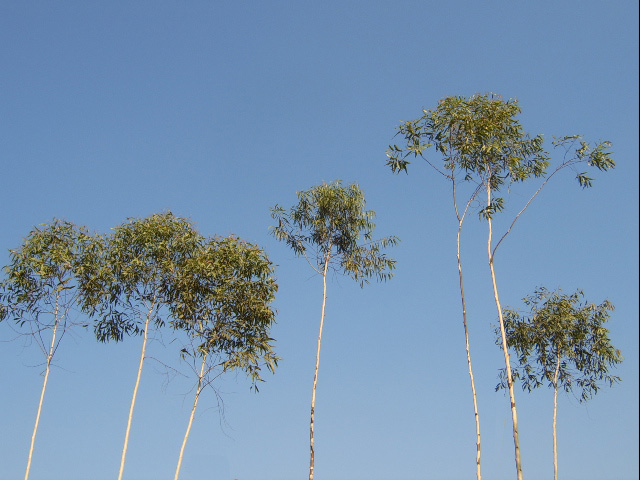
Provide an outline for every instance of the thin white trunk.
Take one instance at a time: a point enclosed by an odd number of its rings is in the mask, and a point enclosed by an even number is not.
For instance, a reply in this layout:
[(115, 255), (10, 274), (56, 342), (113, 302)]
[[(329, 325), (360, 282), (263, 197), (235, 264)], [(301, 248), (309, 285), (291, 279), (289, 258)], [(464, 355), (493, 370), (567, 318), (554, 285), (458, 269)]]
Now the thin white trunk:
[(27, 480), (29, 476), (36, 437), (40, 419), (45, 393), (46, 391), (52, 358), (54, 353), (58, 326), (59, 326), (59, 291), (56, 298), (56, 305), (54, 315), (55, 320), (50, 348), (47, 358), (45, 374), (34, 428), (32, 436), (25, 476), (24, 479)]
[(476, 459), (477, 479), (482, 480), (481, 469), (481, 443), (480, 424), (477, 397), (471, 359), (469, 335), (467, 319), (467, 314), (465, 293), (464, 286), (461, 260), (460, 247), (462, 222), (460, 220), (457, 238), (457, 256), (459, 275), (460, 290), (463, 314), (463, 322), (465, 334), (466, 351), (473, 399), (477, 440), (477, 454)]
[[(325, 259), (325, 263), (323, 273), (323, 296), (321, 320), (318, 341), (316, 361), (313, 386), (311, 408), (310, 431), (310, 465), (309, 480), (313, 480), (314, 476), (315, 455), (314, 448), (314, 429), (315, 409), (316, 391), (318, 375), (322, 337), (325, 314), (327, 285), (326, 281), (330, 258), (330, 252)], [(332, 250), (330, 246), (329, 251)]]
[(129, 437), (132, 421), (137, 395), (139, 385), (145, 357), (148, 337), (149, 326), (155, 304), (155, 298), (149, 311), (145, 322), (143, 343), (137, 376), (131, 403), (126, 432), (119, 473), (118, 480), (122, 480), (128, 446)]
[[(503, 316), (497, 285), (496, 276), (494, 266), (494, 257), (492, 249), (492, 220), (489, 215), (488, 222), (489, 227), (488, 242), (488, 254), (495, 300), (498, 312), (501, 334), (503, 351), (505, 360), (511, 407), (513, 426), (513, 432), (515, 452), (515, 460), (518, 480), (522, 480), (523, 478), (520, 448), (517, 413), (515, 395), (511, 368)], [(491, 178), (487, 179), (487, 205), (491, 205), (491, 188), (490, 184)]]
[(554, 459), (554, 479), (558, 480), (558, 464), (557, 441), (557, 418), (558, 396), (558, 384), (560, 364), (560, 354), (558, 351), (557, 364), (554, 379), (554, 406), (553, 425)]
[(459, 279), (463, 318), (463, 323), (465, 334), (465, 341), (468, 365), (474, 406), (474, 410), (477, 440), (476, 441), (477, 446), (476, 467), (477, 480), (482, 480), (481, 469), (481, 441), (479, 411), (471, 358), (469, 334), (467, 318), (466, 296), (464, 286), (461, 257), (461, 234), (464, 221), (470, 205), (478, 191), (473, 194), (466, 204), (464, 211), (461, 216), (458, 208), (457, 195), (457, 186), (453, 171), (451, 177), (452, 183), (453, 202), (456, 215), (459, 225), (457, 235), (457, 260), (459, 275)]
[(189, 421), (180, 452), (176, 471), (175, 475), (174, 480), (178, 480), (181, 468), (184, 453), (193, 422), (198, 403), (199, 397), (202, 390), (203, 379), (205, 370), (207, 356), (208, 355), (204, 354), (200, 373), (195, 397)]

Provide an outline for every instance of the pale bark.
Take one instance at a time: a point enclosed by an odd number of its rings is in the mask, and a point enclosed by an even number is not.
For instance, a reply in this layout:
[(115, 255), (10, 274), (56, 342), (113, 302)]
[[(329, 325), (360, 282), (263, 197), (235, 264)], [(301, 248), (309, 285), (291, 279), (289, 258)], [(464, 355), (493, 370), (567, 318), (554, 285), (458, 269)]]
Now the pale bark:
[(56, 299), (56, 305), (54, 315), (55, 320), (50, 348), (47, 357), (46, 367), (44, 379), (34, 428), (32, 436), (24, 480), (28, 480), (29, 477), (36, 436), (38, 428), (45, 394), (47, 386), (52, 358), (54, 354), (56, 341), (57, 331), (60, 322), (59, 315), (59, 298), (60, 294), (58, 292)]
[(482, 480), (481, 469), (481, 443), (480, 424), (478, 407), (476, 390), (471, 357), (466, 305), (463, 277), (460, 253), (460, 229), (458, 231), (457, 244), (457, 258), (458, 262), (459, 278), (463, 315), (463, 322), (465, 334), (465, 341), (468, 365), (470, 380), (473, 397), (477, 442), (477, 454), (476, 458), (477, 478), (478, 480)]
[[(324, 323), (327, 293), (327, 275), (330, 259), (331, 257), (329, 252), (325, 259), (325, 263), (323, 273), (323, 297), (321, 319), (318, 340), (317, 352), (315, 370), (313, 386), (311, 407), (310, 430), (310, 463), (309, 480), (313, 480), (314, 476), (315, 457), (314, 444), (314, 429), (315, 409), (316, 391), (318, 375), (322, 337)], [(328, 251), (331, 252), (331, 246)]]
[(558, 396), (558, 384), (560, 364), (560, 352), (558, 352), (557, 364), (555, 373), (554, 378), (554, 406), (553, 425), (554, 459), (554, 479), (558, 480), (558, 464), (557, 441), (557, 418)]
[(141, 375), (146, 353), (147, 339), (148, 341), (149, 326), (155, 304), (155, 298), (149, 311), (145, 322), (143, 342), (137, 377), (132, 398), (126, 431), (124, 445), (121, 459), (121, 463), (118, 478), (118, 480), (122, 480), (128, 446), (129, 437), (132, 421)]
[[(518, 480), (522, 480), (523, 478), (520, 448), (517, 413), (515, 395), (512, 372), (511, 368), (503, 316), (498, 290), (494, 264), (494, 254), (492, 248), (492, 220), (490, 215), (488, 221), (489, 230), (488, 239), (488, 256), (496, 305), (498, 312), (502, 343), (506, 369), (510, 400), (513, 425), (513, 431), (515, 454), (515, 460)], [(487, 181), (487, 205), (491, 205), (491, 188), (490, 184), (491, 180), (490, 177)]]
[(475, 420), (477, 440), (476, 442), (477, 446), (476, 466), (477, 472), (477, 480), (482, 480), (481, 469), (481, 443), (480, 424), (476, 390), (471, 358), (469, 334), (467, 319), (467, 312), (461, 258), (461, 235), (462, 227), (468, 208), (473, 197), (469, 201), (462, 216), (460, 215), (457, 204), (455, 179), (452, 178), (453, 186), (453, 200), (457, 218), (459, 223), (457, 235), (457, 260), (459, 275), (459, 279), (465, 337), (465, 342), (468, 365), (470, 379), (473, 398)]
[(195, 397), (189, 421), (188, 425), (181, 448), (177, 467), (175, 475), (174, 480), (178, 480), (180, 472), (182, 462), (185, 449), (192, 426), (195, 414), (197, 407), (200, 394), (202, 390), (203, 380), (205, 369), (207, 356), (208, 355), (204, 354), (200, 373), (198, 379), (198, 383)]

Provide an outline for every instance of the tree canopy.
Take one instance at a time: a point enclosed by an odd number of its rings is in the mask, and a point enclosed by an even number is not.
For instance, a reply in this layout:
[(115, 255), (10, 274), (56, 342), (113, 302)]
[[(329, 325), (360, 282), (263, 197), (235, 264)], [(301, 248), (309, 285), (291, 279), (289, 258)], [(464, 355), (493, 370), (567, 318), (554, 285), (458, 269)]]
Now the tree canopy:
[[(451, 178), (459, 171), (466, 181), (472, 181), (478, 185), (488, 185), (492, 191), (499, 191), (503, 185), (538, 177), (551, 176), (556, 172), (567, 167), (573, 167), (580, 187), (591, 187), (594, 180), (586, 172), (576, 169), (579, 163), (603, 171), (616, 167), (610, 152), (611, 143), (607, 141), (589, 144), (579, 134), (554, 138), (551, 146), (564, 150), (562, 162), (549, 174), (551, 155), (544, 147), (544, 137), (540, 134), (533, 136), (526, 132), (517, 117), (522, 111), (516, 99), (504, 100), (501, 96), (490, 94), (475, 94), (470, 97), (453, 96), (440, 100), (436, 109), (423, 110), (423, 115), (400, 125), (396, 134), (404, 138), (404, 146), (390, 145), (387, 151), (387, 165), (396, 173), (407, 170), (411, 158), (421, 157), (442, 174)], [(487, 218), (504, 208), (504, 198), (497, 197), (479, 213)], [(431, 147), (443, 157), (439, 167), (427, 157), (427, 152)]]
[[(571, 294), (565, 294), (561, 290), (551, 291), (542, 287), (522, 300), (530, 311), (524, 312), (509, 307), (504, 310), (505, 326), (508, 346), (516, 355), (518, 365), (513, 371), (513, 378), (521, 382), (523, 390), (529, 391), (544, 385), (562, 388), (566, 392), (578, 391), (578, 397), (581, 402), (589, 399), (597, 393), (602, 383), (611, 385), (620, 381), (620, 377), (610, 374), (610, 369), (622, 362), (621, 352), (612, 345), (606, 323), (615, 307), (607, 300), (598, 305), (585, 301), (583, 291), (579, 290)], [(505, 384), (504, 373), (502, 369), (501, 380), (496, 389), (503, 388)]]
[(380, 252), (383, 248), (397, 244), (399, 240), (394, 235), (377, 240), (373, 239), (375, 211), (365, 210), (366, 204), (364, 194), (358, 185), (354, 184), (345, 187), (339, 180), (332, 183), (324, 183), (305, 191), (298, 192), (299, 202), (288, 211), (277, 205), (271, 209), (272, 217), (279, 223), (270, 229), (274, 236), (289, 245), (296, 254), (305, 256), (309, 260), (310, 255), (317, 264), (313, 267), (322, 272), (326, 261), (363, 285), (372, 277), (382, 280), (391, 279), (391, 272), (395, 267), (395, 261)]
[(82, 259), (85, 249), (93, 237), (85, 229), (70, 222), (55, 219), (49, 224), (44, 224), (30, 232), (19, 249), (10, 250), (10, 264), (4, 267), (5, 276), (0, 285), (0, 301), (4, 315), (13, 319), (17, 325), (24, 326), (31, 321), (31, 334), (52, 327), (56, 319), (69, 320), (68, 312), (77, 299), (78, 292), (75, 286), (76, 275), (82, 268)]
[(94, 326), (97, 339), (103, 342), (111, 340), (121, 341), (125, 335), (143, 333), (146, 315), (158, 327), (163, 327), (166, 318), (158, 310), (164, 306), (176, 308), (173, 304), (176, 299), (181, 298), (175, 284), (181, 264), (196, 253), (203, 239), (191, 222), (167, 212), (153, 215), (143, 219), (132, 218), (114, 229), (113, 233), (107, 236), (97, 249), (90, 252), (81, 280), (84, 308), (97, 318)]
[(275, 371), (278, 359), (273, 350), (270, 329), (275, 321), (275, 311), (270, 307), (278, 288), (274, 275), (273, 264), (259, 247), (235, 237), (209, 239), (196, 253), (181, 264), (175, 286), (179, 300), (172, 308), (176, 328), (186, 331), (197, 342), (191, 351), (183, 348), (182, 353), (198, 356), (215, 355), (223, 358), (222, 365), (224, 369), (241, 369), (248, 374), (257, 389), (256, 382), (261, 381), (261, 365), (265, 365), (271, 372)]

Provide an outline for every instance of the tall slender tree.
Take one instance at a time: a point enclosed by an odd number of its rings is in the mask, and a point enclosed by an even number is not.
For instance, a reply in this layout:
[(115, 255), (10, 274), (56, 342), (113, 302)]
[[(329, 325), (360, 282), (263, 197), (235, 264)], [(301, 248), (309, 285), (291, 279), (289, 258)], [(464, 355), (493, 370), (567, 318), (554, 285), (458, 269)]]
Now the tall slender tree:
[[(608, 300), (598, 305), (584, 301), (584, 293), (580, 290), (568, 295), (559, 290), (552, 292), (543, 287), (522, 300), (530, 311), (524, 312), (510, 308), (504, 308), (505, 334), (509, 347), (517, 356), (517, 365), (512, 372), (514, 381), (521, 380), (523, 390), (530, 391), (546, 384), (554, 390), (553, 433), (554, 479), (558, 480), (557, 418), (558, 404), (558, 393), (561, 387), (565, 392), (572, 392), (577, 385), (580, 402), (587, 401), (597, 393), (602, 383), (611, 385), (620, 381), (620, 377), (610, 374), (609, 369), (622, 362), (622, 353), (611, 344), (608, 329), (604, 327), (614, 307)], [(500, 371), (500, 382), (495, 390), (507, 387), (505, 369)], [(501, 344), (501, 333), (497, 331), (498, 337), (496, 343)]]
[(181, 349), (182, 356), (201, 359), (194, 401), (187, 428), (180, 451), (174, 479), (178, 480), (185, 450), (201, 393), (218, 375), (226, 371), (238, 369), (247, 373), (257, 391), (257, 383), (261, 381), (261, 366), (274, 373), (279, 359), (273, 351), (270, 329), (275, 321), (275, 313), (270, 305), (278, 288), (273, 273), (273, 266), (266, 255), (259, 247), (232, 237), (210, 239), (197, 254), (185, 260), (181, 265), (176, 291), (180, 301), (176, 302), (173, 313), (177, 320), (174, 326), (186, 331), (193, 340), (191, 347)]
[(316, 393), (327, 295), (327, 273), (332, 269), (349, 276), (360, 283), (361, 287), (372, 277), (383, 281), (391, 278), (396, 262), (381, 252), (383, 248), (397, 244), (398, 238), (391, 236), (375, 241), (373, 237), (375, 212), (365, 210), (366, 204), (364, 194), (358, 185), (343, 186), (340, 181), (315, 186), (308, 190), (298, 192), (298, 203), (288, 211), (277, 205), (271, 209), (272, 218), (278, 222), (270, 231), (279, 240), (283, 241), (298, 255), (305, 256), (310, 266), (323, 278), (323, 289), (322, 306), (312, 393), (310, 423), (310, 461), (309, 480), (314, 479), (315, 458), (314, 429)]
[[(481, 190), (478, 186), (469, 193), (461, 205), (459, 199), (459, 176), (467, 173), (460, 167), (460, 153), (454, 147), (454, 135), (449, 125), (439, 116), (435, 115), (430, 111), (424, 111), (424, 115), (416, 120), (405, 122), (398, 127), (397, 135), (403, 136), (406, 144), (403, 148), (396, 145), (390, 145), (387, 151), (387, 165), (391, 168), (393, 173), (408, 172), (409, 157), (422, 157), (431, 168), (450, 182), (452, 189), (452, 202), (457, 224), (456, 247), (456, 254), (459, 284), (466, 355), (473, 403), (476, 434), (476, 475), (478, 480), (482, 480), (481, 465), (481, 439), (480, 418), (471, 351), (467, 308), (461, 251), (461, 241), (464, 222), (472, 204), (477, 198)], [(442, 166), (439, 167), (422, 154), (425, 149), (435, 145), (436, 151), (442, 155)], [(425, 140), (430, 143), (424, 145)]]
[[(593, 179), (586, 174), (576, 170), (577, 166), (584, 165), (605, 171), (615, 166), (610, 151), (610, 142), (601, 142), (591, 146), (578, 135), (561, 137), (554, 140), (553, 146), (565, 149), (563, 161), (549, 174), (550, 154), (543, 148), (544, 138), (540, 135), (532, 137), (524, 131), (517, 117), (521, 110), (516, 100), (505, 100), (493, 94), (464, 97), (449, 97), (440, 101), (436, 109), (423, 111), (423, 115), (414, 121), (405, 122), (404, 136), (407, 143), (406, 147), (391, 146), (387, 153), (389, 158), (388, 163), (394, 171), (406, 170), (410, 156), (420, 156), (426, 159), (424, 152), (432, 146), (445, 157), (445, 170), (460, 169), (466, 181), (472, 182), (473, 195), (477, 195), (479, 191), (486, 191), (486, 206), (479, 211), (480, 216), (488, 221), (487, 251), (495, 302), (499, 317), (512, 417), (516, 471), (518, 480), (523, 480), (516, 402), (512, 381), (510, 362), (495, 268), (495, 255), (498, 248), (510, 233), (518, 220), (554, 175), (565, 168), (575, 169), (578, 183), (584, 188), (591, 187)], [(493, 218), (496, 213), (504, 209), (504, 198), (495, 196), (506, 185), (546, 176), (539, 187), (515, 217), (506, 231), (494, 245)]]
[(74, 326), (86, 326), (85, 322), (77, 319), (73, 309), (77, 305), (78, 293), (76, 278), (77, 271), (82, 268), (83, 251), (93, 240), (86, 230), (69, 222), (54, 219), (52, 223), (43, 225), (31, 231), (20, 248), (10, 251), (11, 263), (4, 268), (5, 277), (0, 283), (0, 319), (9, 318), (15, 322), (19, 335), (26, 335), (39, 347), (45, 358), (44, 378), (28, 455), (25, 480), (29, 477), (36, 438), (53, 359), (63, 337)]
[(188, 259), (197, 254), (202, 242), (201, 237), (190, 221), (173, 215), (169, 212), (142, 219), (133, 219), (115, 228), (101, 248), (89, 252), (80, 279), (83, 309), (96, 316), (95, 331), (98, 341), (122, 341), (125, 335), (143, 335), (141, 353), (128, 418), (118, 478), (122, 480), (136, 399), (144, 363), (149, 335), (152, 328), (162, 328), (173, 311), (182, 307), (178, 304), (188, 297), (180, 294), (176, 285), (180, 267)]

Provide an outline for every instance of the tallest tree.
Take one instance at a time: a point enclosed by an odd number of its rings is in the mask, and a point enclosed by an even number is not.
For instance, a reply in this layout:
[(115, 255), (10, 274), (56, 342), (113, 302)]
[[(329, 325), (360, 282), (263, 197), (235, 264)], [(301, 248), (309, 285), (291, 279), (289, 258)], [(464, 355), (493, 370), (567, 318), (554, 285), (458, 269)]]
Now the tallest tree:
[[(519, 219), (553, 176), (568, 167), (574, 170), (579, 184), (584, 188), (591, 186), (593, 180), (580, 170), (585, 166), (604, 171), (616, 166), (609, 151), (610, 143), (605, 141), (591, 146), (577, 135), (558, 138), (553, 143), (554, 148), (564, 150), (563, 160), (549, 173), (551, 155), (544, 148), (544, 139), (542, 135), (531, 136), (525, 131), (517, 118), (521, 111), (517, 101), (503, 99), (497, 95), (487, 94), (468, 97), (449, 97), (441, 100), (435, 110), (424, 110), (422, 116), (415, 120), (406, 122), (400, 126), (399, 134), (403, 135), (407, 145), (400, 147), (394, 144), (387, 152), (389, 166), (396, 172), (406, 170), (411, 157), (420, 157), (452, 181), (456, 214), (459, 222), (458, 237), (458, 261), (469, 366), (473, 389), (478, 443), (477, 471), (480, 478), (480, 442), (478, 414), (470, 359), (466, 312), (460, 260), (460, 232), (464, 216), (459, 213), (456, 197), (456, 179), (460, 177), (471, 184), (471, 193), (465, 207), (464, 214), (473, 201), (482, 197), (486, 199), (479, 213), (488, 223), (487, 251), (494, 298), (498, 314), (512, 417), (517, 480), (523, 479), (516, 401), (495, 264), (496, 252)], [(500, 195), (503, 187), (536, 178), (544, 178), (538, 188), (515, 216), (506, 231), (495, 242), (493, 217), (505, 208), (505, 200)], [(443, 157), (443, 166), (438, 168), (426, 155), (431, 146)]]

